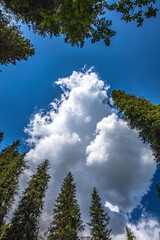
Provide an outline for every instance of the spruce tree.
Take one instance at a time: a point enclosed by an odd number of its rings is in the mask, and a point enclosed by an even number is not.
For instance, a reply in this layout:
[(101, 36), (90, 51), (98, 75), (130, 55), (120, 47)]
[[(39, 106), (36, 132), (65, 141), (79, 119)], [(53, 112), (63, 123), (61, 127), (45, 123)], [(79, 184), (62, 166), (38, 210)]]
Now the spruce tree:
[(26, 60), (29, 58), (27, 57), (34, 55), (34, 51), (33, 46), (30, 42), (30, 40), (26, 39), (22, 34), (19, 27), (12, 23), (11, 25), (10, 20), (10, 18), (5, 16), (4, 14), (2, 15), (1, 9), (0, 11), (0, 64), (3, 65), (7, 65), (10, 63), (14, 64), (15, 65), (17, 61)]
[(18, 183), (20, 175), (24, 170), (26, 167), (26, 163), (24, 159), (25, 154), (20, 154), (18, 148), (21, 142), (17, 141), (12, 144), (13, 145), (8, 146), (4, 149), (2, 151), (0, 154), (0, 228), (4, 221), (4, 217), (5, 217), (12, 204), (14, 199), (14, 195), (16, 194), (18, 187)]
[(135, 235), (134, 234), (129, 227), (126, 226), (126, 234), (127, 240), (132, 240), (136, 239)]
[(55, 207), (53, 211), (53, 220), (49, 229), (47, 240), (78, 240), (79, 238), (79, 233), (85, 228), (82, 224), (80, 210), (76, 197), (76, 186), (74, 182), (73, 184), (73, 177), (71, 173), (69, 172), (67, 176), (64, 180), (61, 188), (61, 192), (60, 192), (58, 197), (56, 200)]
[(91, 236), (91, 240), (111, 240), (110, 234), (111, 230), (107, 229), (107, 225), (109, 224), (109, 219), (110, 219), (107, 213), (105, 213), (103, 208), (102, 206), (101, 199), (96, 189), (96, 188), (93, 189), (92, 198), (92, 203), (90, 207), (90, 220), (88, 224), (90, 229)]
[(38, 218), (40, 215), (43, 208), (45, 194), (46, 188), (47, 190), (48, 182), (50, 177), (47, 172), (49, 164), (48, 160), (45, 160), (43, 163), (39, 164), (39, 165), (36, 172), (32, 177), (28, 184), (28, 186), (25, 190), (21, 198), (17, 209), (15, 212), (11, 221), (10, 227), (7, 233), (7, 237), (2, 240), (37, 240), (38, 238), (38, 229), (39, 231), (38, 222)]
[(159, 105), (155, 105), (143, 98), (139, 97), (139, 98), (134, 95), (128, 94), (127, 94), (123, 91), (118, 90), (118, 91), (114, 90), (112, 93), (112, 97), (114, 101), (115, 106), (119, 109), (119, 112), (123, 114), (122, 115), (123, 119), (127, 121), (130, 127), (138, 130), (140, 138), (146, 143), (149, 143), (156, 161), (160, 163), (160, 103)]

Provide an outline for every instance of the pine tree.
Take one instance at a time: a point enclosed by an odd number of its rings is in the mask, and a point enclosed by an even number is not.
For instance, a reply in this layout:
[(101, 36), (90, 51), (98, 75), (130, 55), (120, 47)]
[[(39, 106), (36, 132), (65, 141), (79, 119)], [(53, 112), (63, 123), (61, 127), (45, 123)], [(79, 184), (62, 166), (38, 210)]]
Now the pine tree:
[(107, 225), (109, 224), (109, 219), (110, 219), (107, 213), (104, 213), (104, 210), (101, 203), (101, 199), (96, 189), (96, 188), (93, 189), (92, 198), (92, 203), (90, 207), (90, 218), (91, 218), (88, 224), (90, 228), (91, 238), (93, 240), (111, 240), (110, 234), (111, 230), (107, 229)]
[(126, 234), (127, 240), (133, 240), (137, 238), (135, 237), (134, 234), (129, 227), (126, 226)]
[(17, 141), (12, 144), (13, 145), (8, 146), (4, 149), (2, 151), (0, 154), (0, 228), (4, 221), (4, 217), (5, 217), (12, 204), (14, 199), (14, 195), (16, 194), (18, 187), (18, 183), (20, 175), (26, 168), (26, 163), (24, 159), (25, 154), (20, 154), (18, 148), (21, 142)]
[(10, 63), (14, 64), (15, 65), (17, 61), (26, 60), (29, 58), (27, 57), (34, 55), (34, 51), (33, 46), (30, 42), (30, 40), (26, 39), (25, 38), (22, 34), (19, 27), (14, 25), (15, 24), (10, 24), (9, 20), (4, 16), (3, 17), (0, 11), (0, 64), (3, 65), (7, 65)]
[(156, 161), (160, 163), (160, 103), (159, 105), (155, 105), (151, 103), (145, 99), (140, 97), (139, 98), (134, 95), (128, 94), (127, 94), (123, 91), (118, 90), (118, 91), (114, 90), (112, 93), (112, 97), (115, 103), (114, 103), (117, 108), (119, 108), (119, 112), (123, 114), (122, 115), (123, 119), (127, 121), (130, 127), (138, 130), (140, 138), (146, 143), (149, 143), (154, 155)]
[(78, 240), (79, 238), (79, 234), (83, 229), (84, 231), (84, 227), (82, 224), (80, 210), (76, 197), (76, 186), (74, 182), (73, 184), (73, 177), (71, 173), (69, 172), (67, 176), (64, 180), (62, 185), (60, 194), (56, 200), (55, 207), (53, 211), (53, 220), (50, 227), (48, 234), (48, 240)]
[(18, 207), (13, 216), (10, 227), (7, 233), (7, 237), (2, 239), (3, 240), (37, 240), (39, 227), (38, 226), (38, 218), (40, 215), (43, 208), (45, 194), (46, 188), (47, 190), (48, 182), (50, 177), (47, 172), (49, 164), (48, 160), (46, 160), (38, 166), (37, 171), (32, 177), (20, 200)]

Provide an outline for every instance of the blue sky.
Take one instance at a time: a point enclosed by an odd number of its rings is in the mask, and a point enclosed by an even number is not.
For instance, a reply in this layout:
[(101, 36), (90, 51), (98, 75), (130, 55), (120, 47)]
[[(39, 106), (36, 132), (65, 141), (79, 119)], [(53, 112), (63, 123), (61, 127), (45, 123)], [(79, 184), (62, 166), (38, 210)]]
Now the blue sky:
[(119, 89), (124, 90), (128, 93), (132, 93), (138, 96), (143, 96), (151, 100), (154, 104), (159, 104), (160, 81), (159, 82), (160, 74), (160, 32), (159, 34), (160, 17), (146, 21), (143, 27), (136, 28), (136, 23), (125, 23), (119, 20), (119, 16), (113, 15), (113, 27), (117, 32), (116, 36), (112, 37), (111, 47), (106, 47), (103, 42), (92, 44), (88, 40), (83, 48), (71, 47), (63, 42), (63, 37), (55, 38), (51, 39), (42, 37), (35, 35), (23, 25), (24, 35), (30, 39), (36, 50), (36, 54), (27, 61), (20, 62), (15, 66), (2, 67), (3, 70), (0, 75), (1, 95), (0, 93), (1, 127), (5, 134), (6, 142), (11, 142), (15, 139), (20, 139), (23, 135), (23, 129), (28, 121), (31, 114), (37, 109), (46, 107), (51, 100), (59, 95), (58, 88), (52, 87), (54, 82), (60, 77), (65, 77), (70, 75), (74, 69), (78, 71), (86, 64), (89, 67), (94, 66), (96, 71), (104, 81), (110, 84), (112, 89)]
[[(113, 28), (118, 32), (111, 40), (111, 47), (106, 47), (103, 42), (92, 44), (87, 40), (83, 48), (72, 47), (64, 43), (63, 37), (50, 39), (49, 37), (44, 38), (34, 34), (23, 25), (22, 27), (25, 36), (29, 38), (35, 47), (36, 54), (27, 61), (19, 62), (16, 66), (10, 65), (7, 67), (3, 66), (0, 75), (0, 109), (1, 115), (0, 122), (1, 130), (5, 132), (4, 144), (11, 144), (15, 139), (20, 139), (22, 143), (21, 147), (21, 151), (26, 151), (27, 147), (24, 143), (25, 138), (24, 129), (29, 122), (31, 115), (37, 112), (41, 109), (48, 109), (48, 105), (56, 98), (60, 98), (61, 93), (60, 88), (53, 83), (60, 78), (64, 78), (70, 76), (73, 71), (81, 71), (85, 64), (89, 68), (94, 65), (94, 70), (103, 81), (111, 86), (109, 93), (114, 89), (124, 90), (128, 93), (135, 94), (138, 96), (143, 96), (155, 104), (160, 104), (160, 45), (160, 14), (154, 19), (146, 20), (143, 27), (137, 28), (135, 23), (125, 23), (119, 20), (119, 15), (109, 13), (113, 21)], [(160, 211), (158, 210), (159, 200), (156, 195), (155, 183), (160, 185), (157, 172), (154, 179), (153, 186), (150, 193), (143, 198), (142, 205), (153, 215), (159, 215)], [(142, 211), (142, 207), (140, 210), (136, 209), (133, 213), (132, 220), (138, 219), (138, 215)]]

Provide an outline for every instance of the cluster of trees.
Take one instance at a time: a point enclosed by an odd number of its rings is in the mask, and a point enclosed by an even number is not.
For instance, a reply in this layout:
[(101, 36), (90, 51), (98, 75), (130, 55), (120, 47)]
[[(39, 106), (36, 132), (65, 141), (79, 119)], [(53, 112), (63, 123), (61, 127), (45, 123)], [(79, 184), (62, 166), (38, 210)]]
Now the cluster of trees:
[(92, 43), (94, 43), (103, 40), (106, 45), (109, 46), (111, 37), (114, 36), (116, 32), (111, 28), (112, 22), (109, 18), (108, 20), (106, 11), (113, 11), (118, 12), (123, 16), (120, 18), (126, 22), (137, 21), (137, 26), (142, 26), (144, 19), (147, 18), (155, 17), (158, 10), (155, 6), (156, 0), (114, 0), (112, 1), (100, 0), (45, 0), (47, 1), (39, 0), (35, 1), (31, 0), (0, 0), (0, 64), (16, 63), (16, 61), (25, 60), (34, 54), (34, 50), (32, 45), (29, 40), (24, 38), (19, 28), (14, 22), (20, 20), (31, 28), (32, 28), (34, 32), (44, 36), (49, 35), (50, 37), (64, 35), (64, 41), (72, 46), (76, 45), (82, 47), (86, 39), (90, 38)]
[[(24, 159), (25, 154), (20, 154), (18, 148), (20, 143), (17, 141), (3, 149), (0, 154), (0, 240), (30, 240), (28, 239), (38, 240), (39, 236), (38, 231), (39, 233), (38, 219), (43, 209), (45, 193), (47, 188), (50, 177), (47, 172), (50, 163), (46, 160), (38, 166), (36, 173), (32, 177), (23, 193), (18, 206), (10, 222), (6, 221), (7, 215), (13, 204), (15, 195), (17, 193), (19, 178), (27, 167), (27, 165)], [(119, 109), (122, 116), (128, 123), (130, 127), (138, 130), (140, 138), (146, 143), (151, 145), (156, 161), (160, 163), (160, 105), (154, 105), (145, 99), (143, 98), (138, 98), (134, 95), (126, 94), (125, 92), (113, 90), (112, 95), (115, 106)], [(80, 209), (76, 197), (76, 186), (73, 182), (73, 176), (69, 172), (62, 185), (60, 193), (56, 201), (53, 211), (53, 220), (47, 233), (47, 240), (75, 239), (79, 239), (79, 233), (85, 229), (81, 219)], [(92, 240), (111, 240), (110, 234), (111, 230), (108, 229), (109, 219), (108, 214), (104, 212), (100, 197), (96, 189), (94, 187), (92, 195), (92, 203), (90, 207), (90, 220), (88, 224)], [(133, 232), (126, 226), (126, 235), (128, 240), (136, 239)], [(2, 141), (4, 133), (0, 132), (0, 142)], [(157, 190), (160, 198), (160, 187), (157, 186)]]
[[(90, 38), (92, 43), (104, 40), (105, 45), (109, 46), (111, 37), (115, 35), (115, 31), (111, 29), (112, 21), (106, 18), (106, 10), (118, 12), (122, 15), (121, 19), (127, 22), (136, 21), (138, 26), (142, 26), (144, 19), (156, 16), (158, 10), (155, 6), (156, 0), (116, 0), (108, 2), (104, 0), (39, 0), (35, 1), (31, 0), (0, 0), (0, 65), (16, 64), (17, 61), (26, 60), (35, 53), (33, 46), (30, 41), (23, 36), (19, 26), (16, 24), (19, 20), (28, 25), (34, 32), (44, 36), (49, 35), (50, 37), (64, 35), (64, 41), (72, 46), (76, 45), (82, 47), (86, 39)], [(7, 214), (13, 205), (14, 199), (18, 189), (19, 177), (28, 166), (24, 160), (25, 154), (20, 154), (18, 148), (20, 143), (16, 140), (12, 145), (8, 146), (0, 152), (0, 240), (37, 240), (39, 237), (39, 230), (38, 219), (43, 209), (45, 193), (47, 189), (50, 177), (48, 173), (49, 163), (47, 159), (38, 166), (37, 170), (29, 182), (27, 187), (24, 191), (22, 196), (10, 222), (6, 221)], [(126, 121), (131, 128), (138, 130), (139, 136), (143, 142), (149, 144), (153, 152), (156, 161), (160, 163), (160, 105), (155, 105), (143, 98), (137, 98), (135, 95), (127, 94), (123, 91), (119, 91), (113, 90), (112, 95), (115, 105)], [(48, 230), (47, 235), (47, 240), (75, 239), (79, 239), (79, 233), (85, 229), (81, 218), (80, 209), (76, 197), (76, 187), (71, 173), (69, 172), (62, 185), (60, 194), (56, 200), (55, 206), (53, 210), (53, 220)], [(90, 220), (88, 224), (92, 240), (111, 240), (110, 233), (112, 231), (107, 228), (109, 223), (109, 216), (105, 213), (101, 203), (101, 199), (95, 187), (92, 194), (92, 203), (90, 209)], [(133, 232), (126, 226), (126, 235), (128, 240), (136, 239)], [(0, 131), (0, 143), (3, 138), (3, 133)], [(160, 187), (157, 186), (157, 190), (160, 198)]]
[[(25, 154), (20, 154), (18, 150), (19, 142), (17, 141), (12, 144), (1, 151), (0, 158), (0, 240), (36, 240), (40, 239), (39, 232), (39, 222), (38, 220), (43, 208), (45, 195), (50, 177), (48, 173), (49, 161), (47, 160), (38, 165), (36, 172), (32, 176), (20, 199), (17, 207), (13, 214), (11, 221), (6, 220), (7, 214), (13, 205), (15, 195), (17, 192), (18, 186), (18, 182), (20, 175), (27, 167), (26, 163), (24, 160)], [(69, 240), (76, 240), (80, 239), (79, 235), (84, 230), (84, 226), (81, 217), (80, 209), (76, 197), (76, 186), (71, 172), (69, 172), (64, 180), (59, 194), (56, 200), (53, 211), (53, 219), (45, 235), (47, 240), (60, 240), (64, 239)], [(90, 220), (88, 223), (92, 240), (112, 240), (110, 235), (111, 231), (108, 227), (109, 221), (110, 218), (103, 208), (100, 197), (96, 189), (94, 187), (92, 194), (92, 202), (90, 208)], [(127, 239), (134, 239), (134, 236), (131, 230), (127, 226), (126, 231)], [(0, 133), (1, 139), (2, 141), (2, 133)]]
[(28, 184), (28, 186), (25, 190), (19, 202), (18, 208), (14, 213), (13, 217), (10, 223), (6, 220), (7, 214), (12, 207), (14, 202), (15, 195), (18, 189), (19, 178), (21, 174), (27, 167), (25, 160), (24, 161), (25, 154), (20, 154), (18, 149), (19, 145), (19, 141), (15, 141), (12, 145), (8, 146), (1, 151), (0, 156), (0, 240), (9, 240), (36, 239), (35, 236), (38, 235), (38, 224), (37, 219), (42, 210), (44, 201), (43, 200), (47, 187), (48, 181), (50, 177), (47, 173), (48, 166), (49, 164), (47, 160), (38, 166), (37, 171), (32, 177)]

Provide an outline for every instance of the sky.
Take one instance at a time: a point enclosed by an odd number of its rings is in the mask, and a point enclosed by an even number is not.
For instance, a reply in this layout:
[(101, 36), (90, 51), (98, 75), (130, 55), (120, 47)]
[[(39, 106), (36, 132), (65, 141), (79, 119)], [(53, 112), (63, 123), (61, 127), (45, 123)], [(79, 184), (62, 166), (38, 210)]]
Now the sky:
[(135, 23), (125, 23), (119, 20), (120, 16), (109, 13), (113, 20), (113, 28), (118, 32), (111, 40), (111, 47), (106, 47), (102, 41), (92, 45), (88, 39), (83, 48), (71, 47), (63, 42), (63, 37), (49, 39), (34, 34), (23, 24), (22, 28), (25, 36), (29, 38), (34, 45), (36, 54), (27, 61), (20, 62), (15, 66), (1, 67), (0, 80), (0, 110), (1, 114), (0, 123), (1, 129), (5, 134), (3, 145), (10, 144), (17, 139), (21, 140), (20, 152), (28, 152), (26, 157), (31, 169), (20, 178), (20, 191), (24, 188), (30, 175), (39, 163), (48, 157), (51, 166), (50, 171), (52, 177), (46, 197), (46, 205), (40, 221), (42, 232), (48, 226), (51, 216), (51, 211), (60, 186), (68, 171), (72, 171), (77, 185), (77, 195), (81, 209), (83, 221), (87, 222), (89, 217), (88, 210), (92, 188), (96, 186), (108, 213), (111, 217), (110, 224), (114, 240), (125, 240), (125, 227), (128, 222), (138, 239), (153, 240), (158, 239), (160, 215), (159, 202), (156, 190), (156, 184), (160, 184), (159, 175), (160, 171), (153, 160), (152, 153), (147, 145), (142, 144), (135, 130), (130, 130), (124, 121), (118, 118), (117, 112), (111, 105), (110, 94), (113, 89), (119, 89), (138, 96), (143, 96), (154, 104), (159, 104), (160, 78), (160, 35), (159, 31), (160, 25), (160, 14), (154, 19), (146, 20), (143, 27), (137, 28)]

